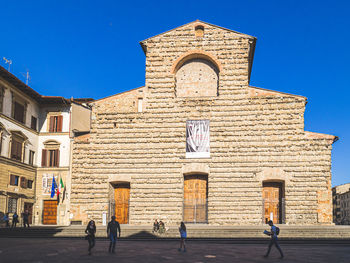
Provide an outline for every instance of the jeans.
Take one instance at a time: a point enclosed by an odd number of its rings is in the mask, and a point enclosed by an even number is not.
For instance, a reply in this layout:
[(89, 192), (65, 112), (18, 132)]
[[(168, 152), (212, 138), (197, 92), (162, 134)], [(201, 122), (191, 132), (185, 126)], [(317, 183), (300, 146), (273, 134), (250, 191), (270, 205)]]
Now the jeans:
[(25, 226), (30, 227), (29, 224), (29, 220), (28, 219), (24, 219), (23, 222), (23, 226), (25, 227), (27, 227)]
[(275, 245), (276, 247), (280, 253), (281, 257), (283, 257), (283, 253), (279, 245), (277, 236), (273, 236), (273, 238), (272, 236), (269, 244), (268, 249), (268, 250), (266, 254), (266, 256), (268, 256), (270, 252), (272, 246)]
[(110, 233), (109, 238), (110, 239), (109, 252), (114, 252), (117, 239), (117, 233)]
[(95, 246), (95, 237), (91, 236), (88, 236), (88, 240), (89, 246), (88, 250), (90, 253), (91, 249)]

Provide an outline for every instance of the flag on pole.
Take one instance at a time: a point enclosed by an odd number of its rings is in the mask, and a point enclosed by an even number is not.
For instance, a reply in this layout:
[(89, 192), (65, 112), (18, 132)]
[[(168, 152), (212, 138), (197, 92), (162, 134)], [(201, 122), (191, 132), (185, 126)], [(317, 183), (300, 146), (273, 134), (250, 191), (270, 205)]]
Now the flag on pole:
[(57, 188), (57, 186), (54, 176), (53, 177), (51, 191), (51, 198), (54, 197), (55, 193), (55, 191)]
[(57, 204), (59, 204), (60, 200), (60, 195), (62, 192), (62, 188), (64, 188), (62, 177), (60, 177), (60, 181), (58, 186), (57, 189)]
[(58, 193), (62, 193), (62, 190), (64, 187), (63, 181), (61, 176), (59, 185), (58, 189)]

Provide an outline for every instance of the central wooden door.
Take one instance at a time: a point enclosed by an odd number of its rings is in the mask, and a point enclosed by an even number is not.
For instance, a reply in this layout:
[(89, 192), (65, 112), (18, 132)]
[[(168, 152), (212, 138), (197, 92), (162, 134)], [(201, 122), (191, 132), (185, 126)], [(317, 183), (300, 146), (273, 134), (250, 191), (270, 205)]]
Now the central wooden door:
[(116, 220), (121, 224), (127, 224), (128, 222), (129, 203), (130, 193), (130, 186), (129, 184), (125, 184), (123, 185), (117, 185), (114, 190), (115, 206), (115, 212)]
[(31, 203), (24, 203), (24, 213), (27, 209), (29, 214), (28, 220), (29, 224), (32, 224), (32, 218), (33, 208), (33, 204)]
[(207, 175), (189, 175), (185, 177), (184, 184), (184, 222), (203, 223), (207, 223)]
[(281, 197), (282, 191), (282, 187), (280, 183), (265, 183), (263, 187), (264, 210), (264, 220), (266, 224), (269, 220), (271, 220), (275, 223), (281, 223), (281, 208), (280, 210), (282, 195)]
[(44, 201), (43, 218), (43, 224), (53, 225), (57, 224), (57, 201), (55, 200), (46, 200)]

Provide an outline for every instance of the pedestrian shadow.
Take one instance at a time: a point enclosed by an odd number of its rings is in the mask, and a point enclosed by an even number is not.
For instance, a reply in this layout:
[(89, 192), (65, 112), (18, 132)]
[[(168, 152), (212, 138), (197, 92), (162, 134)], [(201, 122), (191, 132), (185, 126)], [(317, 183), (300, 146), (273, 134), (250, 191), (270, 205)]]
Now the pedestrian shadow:
[(125, 238), (132, 239), (157, 239), (161, 236), (157, 235), (155, 235), (147, 231), (142, 231), (129, 235), (124, 236)]
[(9, 238), (13, 237), (22, 238), (38, 238), (49, 237), (53, 237), (57, 236), (57, 234), (63, 231), (63, 228), (59, 227), (44, 227), (32, 226), (30, 227), (25, 227), (27, 228), (22, 227), (8, 228), (0, 228), (0, 238)]

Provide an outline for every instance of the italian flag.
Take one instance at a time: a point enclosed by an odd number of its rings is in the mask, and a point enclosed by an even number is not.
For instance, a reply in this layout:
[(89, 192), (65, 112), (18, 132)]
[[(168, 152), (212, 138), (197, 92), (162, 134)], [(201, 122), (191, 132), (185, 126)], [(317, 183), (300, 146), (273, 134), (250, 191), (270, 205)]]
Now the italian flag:
[(62, 191), (62, 190), (64, 187), (63, 181), (61, 177), (60, 180), (57, 190), (57, 197), (59, 197), (59, 195)]

